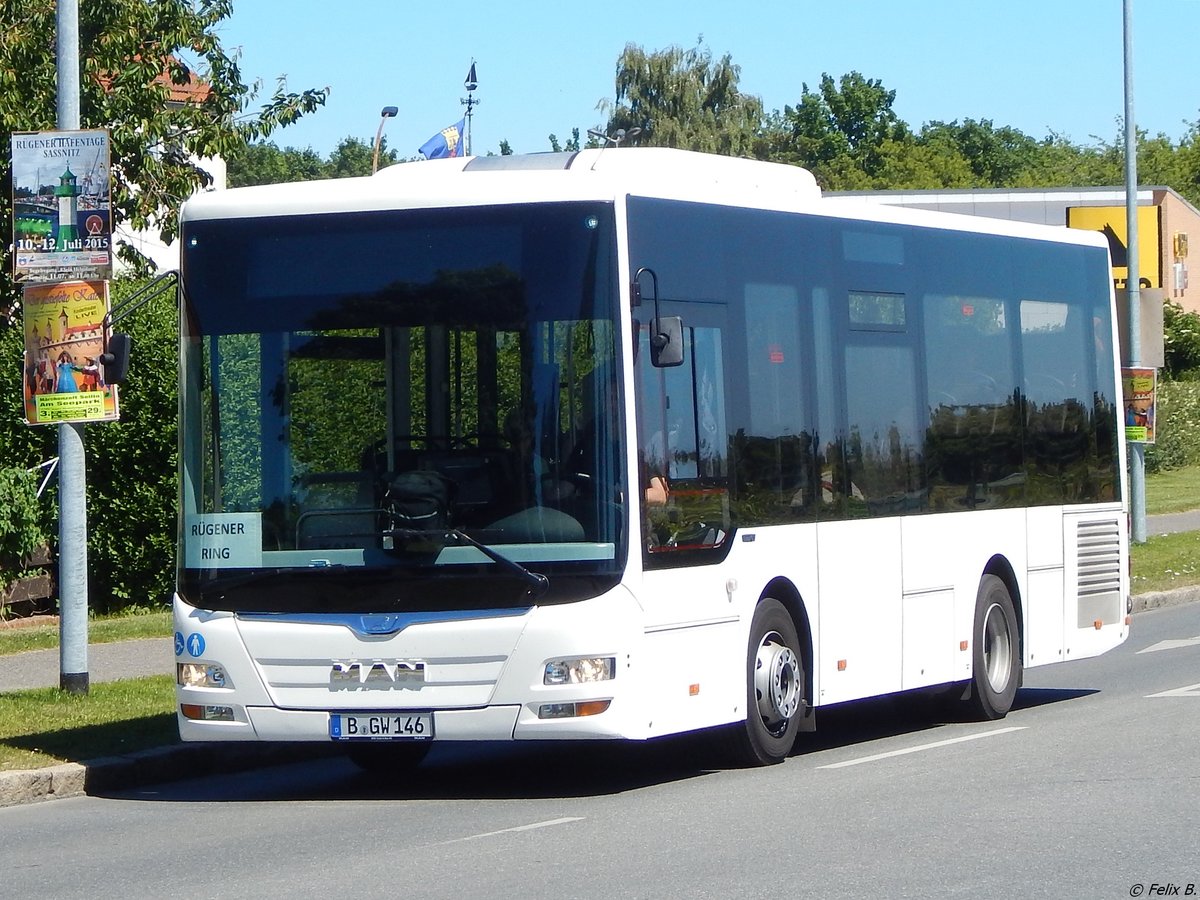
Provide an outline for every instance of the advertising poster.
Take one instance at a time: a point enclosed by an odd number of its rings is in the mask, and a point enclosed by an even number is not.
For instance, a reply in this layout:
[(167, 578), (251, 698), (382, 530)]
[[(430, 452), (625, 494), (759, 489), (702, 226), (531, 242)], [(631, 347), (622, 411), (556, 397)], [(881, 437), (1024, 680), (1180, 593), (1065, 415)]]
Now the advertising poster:
[(110, 148), (108, 132), (101, 130), (12, 134), (11, 142), (13, 197), (13, 239), (14, 279), (20, 283), (49, 283), (79, 280), (106, 280), (112, 278), (113, 260), (110, 177)]
[(1125, 432), (1126, 440), (1132, 442), (1155, 443), (1155, 410), (1156, 368), (1124, 367), (1122, 371), (1122, 388), (1125, 413)]
[(108, 286), (106, 281), (78, 281), (51, 285), (26, 285), (23, 292), (24, 366), (23, 384), (25, 419), (28, 424), (55, 424), (69, 422), (115, 421), (119, 415), (116, 386), (107, 384), (100, 359), (106, 344), (105, 321), (108, 310)]

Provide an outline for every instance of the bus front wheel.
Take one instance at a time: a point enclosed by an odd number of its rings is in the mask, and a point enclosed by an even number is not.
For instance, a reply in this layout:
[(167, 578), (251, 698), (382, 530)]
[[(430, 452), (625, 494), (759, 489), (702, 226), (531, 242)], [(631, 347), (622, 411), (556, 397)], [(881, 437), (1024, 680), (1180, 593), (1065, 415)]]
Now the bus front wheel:
[(758, 604), (752, 619), (747, 658), (747, 715), (745, 723), (733, 732), (735, 754), (739, 763), (755, 766), (775, 764), (784, 760), (792, 749), (805, 708), (805, 669), (795, 624), (784, 606), (776, 600), (767, 597)]
[(973, 676), (971, 684), (971, 708), (980, 719), (993, 720), (1003, 718), (1012, 707), (1020, 681), (1021, 665), (1019, 632), (1014, 608), (1010, 594), (1003, 580), (993, 575), (985, 575), (980, 583), (975, 611), (973, 637)]

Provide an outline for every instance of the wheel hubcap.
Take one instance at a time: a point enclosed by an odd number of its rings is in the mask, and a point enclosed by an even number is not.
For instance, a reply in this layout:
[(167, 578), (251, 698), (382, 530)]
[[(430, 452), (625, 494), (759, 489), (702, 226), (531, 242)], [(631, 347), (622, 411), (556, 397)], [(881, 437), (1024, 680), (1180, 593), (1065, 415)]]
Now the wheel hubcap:
[(983, 631), (983, 658), (987, 679), (993, 691), (1001, 694), (1007, 687), (1011, 677), (1012, 659), (1012, 649), (1011, 636), (1006, 615), (998, 604), (992, 604), (986, 613)]
[(764, 723), (771, 733), (778, 734), (785, 730), (789, 721), (797, 712), (800, 706), (802, 678), (798, 658), (792, 650), (782, 643), (782, 637), (774, 632), (764, 637), (756, 656), (755, 684), (758, 709)]

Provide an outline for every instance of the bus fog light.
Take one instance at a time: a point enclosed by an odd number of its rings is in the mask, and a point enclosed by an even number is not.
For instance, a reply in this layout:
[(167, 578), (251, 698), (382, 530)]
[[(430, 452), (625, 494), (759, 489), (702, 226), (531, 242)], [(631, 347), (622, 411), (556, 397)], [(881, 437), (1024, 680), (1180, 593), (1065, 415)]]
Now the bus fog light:
[(597, 715), (606, 711), (612, 703), (611, 699), (591, 701), (583, 701), (575, 703), (560, 703), (544, 704), (539, 707), (538, 714), (539, 719), (548, 719), (582, 717)]
[(181, 704), (180, 709), (183, 716), (189, 720), (208, 721), (234, 721), (234, 709), (229, 706), (221, 706), (190, 704)]
[(177, 667), (177, 682), (180, 686), (189, 687), (230, 688), (233, 687), (222, 666), (210, 664), (190, 663), (179, 663)]
[(615, 657), (588, 657), (554, 660), (545, 664), (543, 684), (548, 685), (555, 685), (589, 683), (604, 681), (613, 679), (615, 674)]

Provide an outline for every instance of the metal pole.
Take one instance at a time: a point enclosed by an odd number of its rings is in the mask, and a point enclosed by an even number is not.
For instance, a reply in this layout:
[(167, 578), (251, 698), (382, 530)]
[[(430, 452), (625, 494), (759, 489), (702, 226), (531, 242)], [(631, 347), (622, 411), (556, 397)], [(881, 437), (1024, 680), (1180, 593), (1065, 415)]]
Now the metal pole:
[[(1135, 120), (1132, 63), (1132, 0), (1123, 0), (1125, 169), (1128, 267), (1127, 280), (1129, 353), (1128, 366), (1140, 365), (1140, 285), (1138, 227), (1137, 140)], [(1135, 543), (1145, 543), (1147, 536), (1145, 501), (1145, 448), (1142, 442), (1130, 442), (1130, 508), (1132, 523), (1132, 538)]]
[(398, 108), (393, 106), (388, 106), (381, 109), (381, 118), (374, 141), (372, 163), (372, 174), (377, 173), (382, 136), (385, 124), (388, 118), (397, 116)]
[[(58, 426), (59, 464), (59, 498), (60, 688), (72, 693), (87, 694), (89, 687), (87, 652), (88, 636), (86, 468), (82, 424), (63, 424)], [(57, 128), (63, 132), (80, 129), (80, 69), (78, 15), (78, 0), (59, 0), (56, 11), (57, 91)]]

